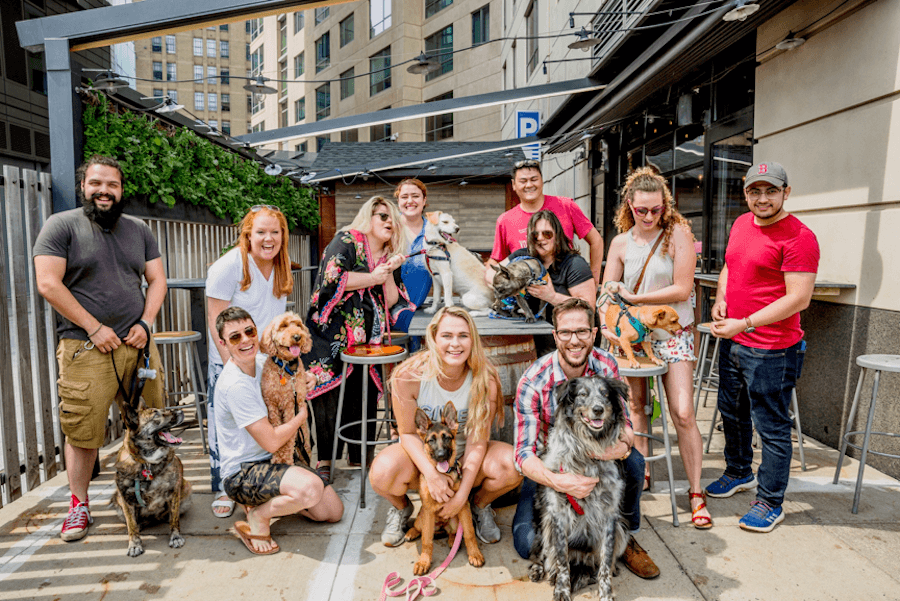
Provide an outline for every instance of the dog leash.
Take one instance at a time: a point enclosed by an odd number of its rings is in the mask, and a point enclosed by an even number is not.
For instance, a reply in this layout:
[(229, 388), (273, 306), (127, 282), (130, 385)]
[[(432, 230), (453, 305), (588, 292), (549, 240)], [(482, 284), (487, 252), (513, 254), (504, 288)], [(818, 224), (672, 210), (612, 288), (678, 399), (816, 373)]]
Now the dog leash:
[(391, 572), (384, 581), (379, 601), (385, 601), (389, 597), (398, 597), (406, 593), (406, 601), (413, 601), (420, 596), (433, 596), (437, 591), (434, 582), (453, 560), (460, 546), (463, 536), (463, 529), (462, 522), (460, 519), (455, 540), (449, 555), (439, 567), (430, 574), (411, 579), (405, 588), (398, 590), (391, 590), (400, 583), (401, 579), (397, 572)]

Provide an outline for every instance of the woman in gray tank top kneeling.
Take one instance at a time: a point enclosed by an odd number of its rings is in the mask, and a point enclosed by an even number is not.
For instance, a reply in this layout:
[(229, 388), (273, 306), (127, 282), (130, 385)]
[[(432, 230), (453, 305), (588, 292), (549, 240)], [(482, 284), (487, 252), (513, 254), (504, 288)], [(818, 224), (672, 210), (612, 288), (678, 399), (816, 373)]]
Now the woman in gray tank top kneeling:
[[(504, 442), (489, 440), (491, 423), (503, 421), (499, 378), (495, 367), (487, 360), (474, 323), (465, 309), (455, 306), (441, 308), (432, 319), (426, 331), (424, 348), (397, 367), (391, 378), (392, 406), (400, 434), (400, 443), (386, 447), (374, 458), (369, 476), (373, 490), (391, 503), (381, 541), (391, 547), (403, 544), (407, 521), (414, 510), (406, 491), (418, 487), (419, 475), (424, 475), (432, 497), (444, 505), (439, 517), (452, 517), (468, 502), (472, 490), (472, 513), (478, 538), (487, 544), (499, 541), (501, 535), (489, 503), (519, 485), (522, 478), (514, 466), (512, 445)], [(448, 401), (453, 402), (458, 414), (457, 453), (461, 484), (455, 494), (450, 486), (451, 477), (441, 472), (427, 459), (422, 440), (417, 433), (415, 422), (416, 409), (422, 408), (433, 421), (440, 421), (442, 410)]]

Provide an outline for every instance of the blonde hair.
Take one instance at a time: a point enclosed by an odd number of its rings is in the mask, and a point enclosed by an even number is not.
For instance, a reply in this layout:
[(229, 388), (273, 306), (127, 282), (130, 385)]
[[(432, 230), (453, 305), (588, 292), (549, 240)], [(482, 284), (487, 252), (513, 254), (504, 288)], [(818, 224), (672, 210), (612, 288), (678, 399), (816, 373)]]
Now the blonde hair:
[[(425, 347), (405, 361), (391, 375), (391, 385), (395, 387), (398, 379), (412, 379), (420, 382), (441, 376), (446, 377), (436, 344), (436, 337), (440, 323), (445, 316), (459, 317), (467, 322), (472, 342), (472, 348), (466, 363), (467, 368), (472, 372), (472, 385), (469, 393), (468, 414), (466, 425), (466, 436), (471, 434), (479, 441), (488, 439), (490, 434), (491, 386), (492, 381), (496, 391), (495, 400), (501, 396), (501, 386), (497, 369), (488, 359), (485, 353), (473, 319), (466, 310), (458, 306), (441, 308), (433, 317), (427, 327), (425, 335)], [(498, 403), (494, 421), (498, 426), (503, 424), (503, 412), (502, 405)]]
[(633, 200), (635, 191), (652, 193), (661, 191), (664, 209), (659, 221), (659, 226), (664, 230), (661, 248), (663, 254), (668, 253), (670, 240), (676, 226), (680, 225), (684, 227), (694, 240), (690, 222), (675, 209), (674, 200), (666, 180), (656, 169), (650, 166), (645, 166), (635, 170), (627, 177), (626, 182), (621, 191), (622, 200), (618, 208), (613, 222), (620, 234), (629, 230), (635, 225), (634, 217), (629, 204)]
[(282, 236), (281, 247), (274, 260), (273, 295), (278, 298), (292, 294), (294, 283), (290, 273), (291, 263), (288, 252), (288, 238), (289, 234), (286, 218), (281, 212), (262, 207), (255, 211), (251, 209), (238, 224), (239, 236), (238, 244), (241, 255), (243, 276), (240, 282), (240, 291), (245, 291), (251, 286), (251, 278), (249, 266), (250, 239), (255, 219), (259, 216), (265, 215), (274, 217), (278, 221)]
[(381, 205), (385, 206), (392, 219), (393, 225), (391, 238), (387, 245), (388, 255), (402, 251), (403, 231), (403, 226), (400, 220), (400, 214), (396, 205), (388, 200), (380, 196), (373, 196), (362, 205), (351, 223), (339, 231), (346, 231), (355, 230), (368, 235), (372, 230), (372, 219), (376, 208)]

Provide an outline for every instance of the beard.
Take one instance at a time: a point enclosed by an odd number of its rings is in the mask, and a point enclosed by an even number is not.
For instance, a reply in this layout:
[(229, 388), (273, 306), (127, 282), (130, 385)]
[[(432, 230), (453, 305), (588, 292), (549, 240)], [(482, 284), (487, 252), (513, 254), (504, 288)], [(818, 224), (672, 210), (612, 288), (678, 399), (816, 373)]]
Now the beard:
[(573, 368), (581, 368), (588, 362), (591, 352), (585, 352), (583, 357), (579, 360), (575, 361), (574, 362), (567, 351), (560, 350), (559, 354), (559, 358), (561, 362), (563, 362)]
[[(84, 213), (90, 220), (96, 223), (104, 230), (111, 230), (117, 223), (124, 210), (124, 201), (108, 194), (96, 193), (89, 198), (85, 197), (82, 189), (78, 188), (77, 193), (82, 202)], [(108, 209), (102, 209), (98, 208), (95, 202), (96, 199), (103, 196), (114, 199), (113, 205)]]

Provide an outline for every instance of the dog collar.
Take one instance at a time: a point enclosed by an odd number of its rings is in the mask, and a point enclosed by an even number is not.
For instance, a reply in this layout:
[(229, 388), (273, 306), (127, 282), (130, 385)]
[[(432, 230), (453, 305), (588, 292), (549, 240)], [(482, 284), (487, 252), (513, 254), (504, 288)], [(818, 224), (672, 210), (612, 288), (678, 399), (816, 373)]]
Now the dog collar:
[(146, 503), (143, 499), (141, 495), (141, 488), (140, 486), (141, 478), (145, 479), (148, 482), (152, 481), (154, 477), (150, 469), (145, 468), (141, 470), (140, 477), (134, 479), (134, 483), (135, 493), (138, 504), (142, 507), (146, 507)]
[[(577, 515), (584, 515), (585, 511), (577, 500), (569, 493), (565, 493), (566, 498), (570, 504)], [(563, 473), (563, 467), (561, 464), (560, 469), (560, 473)]]
[[(290, 367), (290, 363), (285, 362), (277, 357), (272, 355), (271, 359), (288, 377), (294, 378), (296, 374), (294, 370)], [(283, 375), (280, 382), (283, 386), (287, 383), (287, 379)]]

